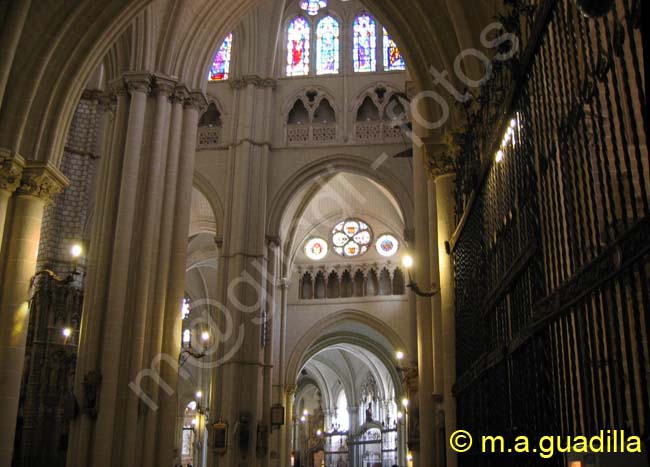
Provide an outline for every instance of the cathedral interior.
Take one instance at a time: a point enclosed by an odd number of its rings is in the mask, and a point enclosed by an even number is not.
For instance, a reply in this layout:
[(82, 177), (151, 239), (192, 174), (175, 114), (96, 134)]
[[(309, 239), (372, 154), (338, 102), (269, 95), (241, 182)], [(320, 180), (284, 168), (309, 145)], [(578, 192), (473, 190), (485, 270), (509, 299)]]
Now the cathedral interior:
[(0, 0), (0, 466), (24, 467), (650, 467), (650, 160), (648, 155), (645, 72), (645, 0)]

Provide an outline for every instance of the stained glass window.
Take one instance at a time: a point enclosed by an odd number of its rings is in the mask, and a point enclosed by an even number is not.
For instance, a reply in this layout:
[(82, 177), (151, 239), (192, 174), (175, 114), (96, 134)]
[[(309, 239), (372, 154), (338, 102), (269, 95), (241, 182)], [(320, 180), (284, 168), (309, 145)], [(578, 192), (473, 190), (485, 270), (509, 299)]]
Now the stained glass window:
[(233, 36), (231, 32), (224, 40), (214, 59), (210, 72), (210, 81), (216, 81), (227, 80), (229, 76), (230, 63), (231, 59), (232, 45)]
[(287, 76), (305, 76), (309, 74), (310, 52), (310, 28), (308, 23), (304, 17), (298, 16), (290, 22), (288, 29), (287, 54)]
[(334, 246), (334, 251), (341, 256), (348, 257), (353, 257), (361, 255), (367, 252), (372, 240), (372, 232), (369, 226), (363, 221), (356, 219), (350, 219), (337, 224), (332, 231), (332, 242)]
[(376, 23), (372, 16), (366, 13), (360, 15), (355, 19), (353, 29), (354, 36), (353, 45), (354, 72), (372, 72), (376, 71)]
[(388, 32), (384, 27), (383, 32), (384, 65), (384, 70), (386, 71), (405, 70), (406, 68), (404, 59), (396, 43), (388, 33)]
[(379, 237), (376, 243), (376, 248), (378, 253), (382, 256), (386, 257), (390, 257), (396, 254), (399, 248), (399, 243), (397, 239), (393, 236), (389, 234), (386, 234)]
[(309, 258), (316, 261), (323, 259), (327, 255), (328, 251), (328, 244), (324, 239), (320, 238), (312, 238), (305, 246), (305, 253), (307, 256)]
[(339, 60), (340, 62), (339, 46), (340, 42), (339, 37), (339, 24), (333, 17), (329, 16), (324, 18), (318, 23), (317, 30), (317, 74), (335, 74), (339, 72)]

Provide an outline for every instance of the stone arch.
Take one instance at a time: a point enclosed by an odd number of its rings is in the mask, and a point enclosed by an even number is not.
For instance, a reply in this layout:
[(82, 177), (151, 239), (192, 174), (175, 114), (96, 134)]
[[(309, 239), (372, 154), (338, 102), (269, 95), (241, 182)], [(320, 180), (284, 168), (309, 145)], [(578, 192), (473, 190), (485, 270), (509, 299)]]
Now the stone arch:
[[(393, 381), (397, 398), (403, 395), (405, 389), (394, 364), (393, 349), (397, 349), (406, 348), (403, 342), (396, 332), (379, 319), (367, 313), (356, 310), (343, 310), (327, 317), (316, 323), (307, 333), (303, 335), (294, 348), (287, 364), (286, 379), (285, 384), (289, 387), (295, 385), (294, 381), (300, 371), (311, 358), (321, 351), (336, 344), (354, 344), (371, 352), (386, 366)], [(387, 349), (367, 336), (355, 333), (336, 332), (332, 334), (332, 329), (338, 324), (348, 321), (360, 323), (384, 337), (393, 348)]]
[(414, 224), (413, 215), (413, 202), (408, 191), (396, 177), (390, 171), (382, 167), (372, 170), (368, 160), (359, 157), (347, 155), (333, 155), (318, 160), (301, 168), (289, 177), (287, 181), (276, 195), (271, 203), (271, 207), (267, 229), (269, 235), (279, 237), (282, 220), (286, 207), (290, 201), (301, 188), (319, 178), (339, 172), (350, 172), (365, 176), (387, 189), (397, 202), (405, 222), (406, 230), (412, 229)]
[[(310, 118), (312, 118), (314, 112), (320, 103), (326, 98), (338, 117), (341, 112), (341, 108), (337, 102), (331, 90), (321, 85), (313, 85), (304, 87), (296, 91), (284, 100), (281, 109), (281, 114), (284, 121), (286, 122), (289, 113), (298, 99), (302, 100), (306, 108), (310, 109)], [(315, 101), (312, 103), (308, 102), (307, 93), (314, 90), (317, 94)]]
[[(60, 162), (67, 132), (77, 103), (89, 78), (99, 65), (110, 48), (141, 12), (154, 1), (108, 0), (99, 3), (94, 0), (81, 0), (68, 7), (68, 14), (56, 22), (49, 23), (37, 20), (51, 15), (52, 4), (43, 2), (31, 2), (29, 14), (30, 31), (15, 39), (20, 51), (30, 51), (28, 60), (23, 63), (12, 63), (7, 79), (2, 83), (3, 111), (0, 117), (0, 147), (31, 160), (50, 161), (55, 165)], [(470, 17), (460, 3), (437, 0), (427, 3), (428, 10), (424, 11), (418, 0), (406, 0), (398, 3), (372, 1), (369, 6), (376, 19), (391, 30), (409, 65), (415, 89), (424, 89), (432, 80), (428, 70), (432, 65), (440, 69), (452, 69), (454, 55), (462, 49), (477, 45), (482, 18), (493, 17), (495, 5), (473, 5), (474, 12)], [(219, 3), (200, 1), (175, 3), (170, 6), (170, 14), (164, 21), (159, 51), (154, 54), (157, 72), (175, 76), (192, 89), (206, 89), (207, 70), (223, 35), (233, 30), (244, 14), (259, 4), (260, 0)], [(436, 15), (434, 11), (448, 11), (448, 16)], [(422, 11), (422, 15), (413, 15), (412, 11)]]

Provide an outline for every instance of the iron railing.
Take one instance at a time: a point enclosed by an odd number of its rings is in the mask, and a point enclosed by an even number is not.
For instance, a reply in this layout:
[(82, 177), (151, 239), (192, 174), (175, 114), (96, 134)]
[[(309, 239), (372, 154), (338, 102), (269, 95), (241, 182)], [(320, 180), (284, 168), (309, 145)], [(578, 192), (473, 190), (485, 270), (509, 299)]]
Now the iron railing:
[[(650, 448), (650, 347), (650, 172), (647, 148), (640, 0), (615, 0), (606, 16), (585, 17), (572, 0), (512, 1), (502, 23), (522, 39), (522, 54), (500, 68), (483, 90), (477, 103), (467, 107), (468, 127), (460, 139), (457, 181), (458, 229), (452, 240), (456, 287), (457, 378), (458, 427), (479, 435), (501, 435), (512, 443), (517, 435), (526, 435), (535, 440), (544, 435), (596, 435), (601, 430), (622, 430), (643, 438), (645, 454)], [(567, 465), (567, 457), (557, 453), (551, 460), (542, 460), (539, 453), (484, 455), (476, 449), (459, 457), (460, 466)]]

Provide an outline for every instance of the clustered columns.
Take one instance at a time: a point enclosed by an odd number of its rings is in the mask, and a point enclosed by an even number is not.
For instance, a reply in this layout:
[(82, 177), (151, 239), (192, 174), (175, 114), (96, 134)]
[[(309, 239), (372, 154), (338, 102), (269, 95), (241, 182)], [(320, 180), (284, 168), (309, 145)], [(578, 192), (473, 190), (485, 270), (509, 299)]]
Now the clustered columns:
[(29, 319), (28, 297), (31, 280), (36, 271), (37, 254), (45, 206), (66, 186), (67, 180), (56, 168), (48, 164), (24, 161), (21, 157), (0, 154), (0, 238), (2, 242), (0, 252), (0, 465), (11, 465), (13, 446)]
[(222, 455), (208, 450), (208, 465), (220, 467), (266, 465), (269, 453), (268, 394), (264, 376), (269, 354), (267, 350), (272, 340), (267, 331), (273, 327), (266, 320), (270, 315), (274, 293), (269, 290), (276, 282), (275, 269), (277, 245), (272, 247), (264, 229), (266, 224), (268, 165), (270, 150), (271, 115), (275, 84), (273, 80), (251, 75), (232, 80), (236, 125), (227, 158), (228, 181), (224, 230), (217, 297), (220, 306), (217, 322), (220, 329), (232, 328), (232, 333), (223, 339), (218, 348), (219, 364), (214, 372), (210, 415), (211, 421), (222, 421), (228, 425), (228, 449)]
[(207, 102), (202, 93), (192, 92), (171, 78), (147, 73), (127, 73), (109, 85), (117, 98), (117, 104), (106, 134), (105, 155), (101, 160), (87, 262), (88, 266), (74, 394), (80, 407), (80, 415), (72, 422), (68, 454), (68, 467), (124, 465), (150, 466), (168, 464), (178, 453), (179, 435), (175, 424), (177, 412), (176, 393), (181, 336), (181, 319), (180, 308), (184, 290), (185, 265), (198, 119)]

